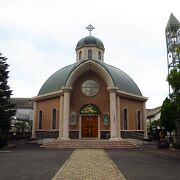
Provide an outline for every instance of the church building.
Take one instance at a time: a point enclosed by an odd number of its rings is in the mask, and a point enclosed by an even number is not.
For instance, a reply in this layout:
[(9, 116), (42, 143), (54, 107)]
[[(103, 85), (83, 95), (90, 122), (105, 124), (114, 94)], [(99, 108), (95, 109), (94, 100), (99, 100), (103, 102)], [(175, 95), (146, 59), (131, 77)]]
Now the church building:
[(145, 138), (147, 136), (146, 119), (146, 105), (147, 98), (143, 96), (140, 90), (136, 84), (126, 73), (115, 67), (104, 62), (105, 56), (104, 57), (105, 49), (103, 43), (101, 40), (91, 35), (91, 31), (95, 28), (90, 24), (87, 28), (89, 31), (89, 36), (81, 39), (76, 46), (76, 62), (59, 70), (50, 76), (42, 86), (37, 96), (33, 97), (34, 105), (34, 109), (32, 135), (33, 138), (37, 137), (52, 137), (60, 139), (108, 139), (113, 140), (124, 138), (126, 134), (131, 132), (143, 134)]

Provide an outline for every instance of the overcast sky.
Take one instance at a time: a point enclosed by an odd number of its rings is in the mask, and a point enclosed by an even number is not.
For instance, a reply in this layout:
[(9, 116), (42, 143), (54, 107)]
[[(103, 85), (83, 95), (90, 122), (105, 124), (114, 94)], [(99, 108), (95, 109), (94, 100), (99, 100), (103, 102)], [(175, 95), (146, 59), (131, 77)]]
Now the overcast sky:
[(119, 68), (128, 74), (136, 83), (142, 92), (143, 96), (148, 97), (147, 107), (152, 108), (160, 106), (165, 98), (168, 94), (168, 85), (166, 81), (167, 71), (165, 28), (171, 12), (180, 20), (180, 0), (88, 0), (0, 0), (0, 51), (4, 56), (8, 57), (8, 61), (10, 73), (9, 84), (13, 92), (13, 97), (32, 97), (37, 95), (39, 90), (48, 77), (61, 68), (75, 62), (75, 48), (78, 41), (89, 34), (85, 28), (90, 22), (95, 28), (92, 35), (101, 39), (105, 47), (105, 62)]

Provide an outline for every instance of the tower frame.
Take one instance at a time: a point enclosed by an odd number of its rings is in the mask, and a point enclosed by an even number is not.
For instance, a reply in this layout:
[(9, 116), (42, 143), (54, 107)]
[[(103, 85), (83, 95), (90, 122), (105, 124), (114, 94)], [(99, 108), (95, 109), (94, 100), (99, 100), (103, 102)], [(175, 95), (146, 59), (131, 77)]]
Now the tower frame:
[[(169, 76), (170, 71), (175, 68), (177, 68), (178, 64), (180, 64), (180, 23), (172, 13), (171, 14), (168, 21), (165, 31), (166, 40), (167, 52), (167, 58), (168, 74)], [(170, 85), (169, 86), (169, 95), (171, 91)]]

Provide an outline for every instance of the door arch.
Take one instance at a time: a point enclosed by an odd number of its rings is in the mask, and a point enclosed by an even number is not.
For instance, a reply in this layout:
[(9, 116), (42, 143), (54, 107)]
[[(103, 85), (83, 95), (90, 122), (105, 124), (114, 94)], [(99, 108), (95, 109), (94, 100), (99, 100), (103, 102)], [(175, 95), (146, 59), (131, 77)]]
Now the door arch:
[(98, 118), (100, 114), (100, 110), (99, 109), (96, 105), (92, 104), (87, 104), (85, 105), (80, 108), (81, 122), (81, 134), (82, 138), (98, 138), (99, 124), (99, 118)]

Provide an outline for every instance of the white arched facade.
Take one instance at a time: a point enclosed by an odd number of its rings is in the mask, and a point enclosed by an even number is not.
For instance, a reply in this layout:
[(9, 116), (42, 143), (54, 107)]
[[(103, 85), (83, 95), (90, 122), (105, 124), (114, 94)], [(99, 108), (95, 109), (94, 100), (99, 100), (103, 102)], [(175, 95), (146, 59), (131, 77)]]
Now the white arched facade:
[[(119, 128), (117, 120), (117, 114), (116, 109), (117, 111), (116, 103), (117, 105), (116, 99), (117, 87), (115, 87), (113, 80), (110, 75), (105, 68), (94, 61), (93, 60), (89, 60), (84, 62), (75, 68), (70, 74), (66, 82), (66, 87), (64, 87), (64, 110), (66, 109), (70, 110), (70, 92), (72, 89), (74, 82), (84, 73), (90, 70), (94, 72), (98, 75), (103, 79), (107, 86), (107, 90), (109, 91), (110, 107), (109, 111), (110, 113), (110, 129), (111, 139), (116, 139), (120, 138), (119, 135)], [(64, 115), (63, 124), (67, 124), (67, 120), (70, 119), (70, 114), (68, 113), (63, 112)], [(64, 127), (63, 128), (66, 133), (65, 139), (69, 138), (69, 136), (67, 134), (68, 131), (69, 133), (69, 127), (68, 125)]]
[(106, 82), (108, 88), (109, 87), (113, 87), (111, 88), (115, 87), (114, 83), (111, 77), (105, 68), (104, 68), (100, 65), (94, 61), (92, 60), (87, 60), (89, 61), (85, 61), (74, 69), (69, 76), (66, 82), (66, 87), (72, 87), (74, 83), (77, 79), (79, 77), (84, 73), (90, 70), (96, 73), (97, 74)]

